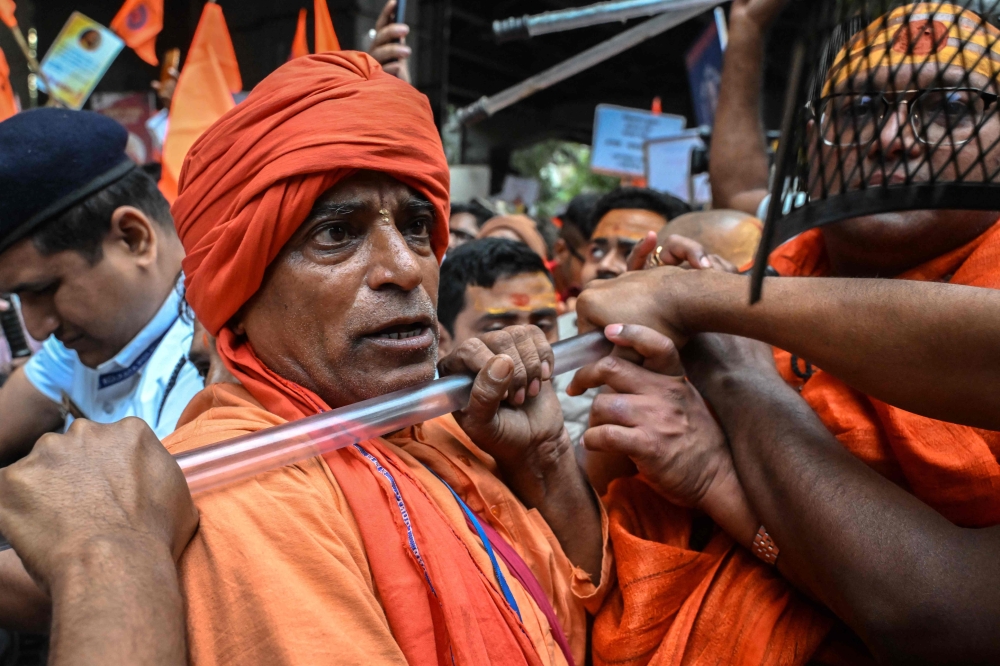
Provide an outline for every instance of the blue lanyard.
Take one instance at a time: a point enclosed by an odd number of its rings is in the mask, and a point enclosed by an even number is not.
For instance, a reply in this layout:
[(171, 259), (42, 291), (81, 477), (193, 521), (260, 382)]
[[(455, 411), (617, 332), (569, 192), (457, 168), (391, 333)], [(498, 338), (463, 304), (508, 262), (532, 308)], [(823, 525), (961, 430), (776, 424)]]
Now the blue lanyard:
[(149, 345), (135, 360), (129, 367), (113, 372), (99, 375), (98, 382), (99, 389), (104, 389), (127, 380), (139, 372), (142, 367), (149, 361), (159, 345), (173, 327), (177, 320), (175, 319), (163, 334)]
[(451, 493), (476, 531), (481, 540), (491, 562), (494, 572), (506, 601), (519, 618), (522, 619), (517, 605), (506, 579), (501, 570), (492, 546), (476, 515), (451, 487), (450, 485), (434, 472), (430, 470), (445, 486)]

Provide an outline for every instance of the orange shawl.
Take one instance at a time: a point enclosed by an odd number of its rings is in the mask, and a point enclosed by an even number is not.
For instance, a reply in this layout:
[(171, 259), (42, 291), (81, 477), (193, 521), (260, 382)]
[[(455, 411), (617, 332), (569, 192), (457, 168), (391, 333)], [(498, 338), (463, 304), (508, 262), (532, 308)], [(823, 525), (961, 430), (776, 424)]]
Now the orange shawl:
[[(188, 155), (181, 174), (179, 195), (172, 211), (187, 254), (184, 263), (188, 301), (209, 332), (218, 335), (218, 350), (229, 370), (267, 411), (289, 421), (330, 409), (319, 396), (276, 375), (257, 358), (247, 341), (235, 335), (226, 323), (261, 286), (266, 269), (307, 216), (319, 195), (361, 168), (388, 173), (423, 194), (435, 207), (437, 223), (431, 240), (439, 259), (448, 245), (448, 168), (427, 100), (411, 86), (387, 74), (369, 56), (351, 51), (304, 56), (285, 64), (256, 87), (246, 101), (225, 115), (199, 139)], [(382, 439), (363, 444), (375, 461), (353, 446), (325, 457), (360, 528), (373, 577), (394, 637), (409, 663), (475, 665), (488, 663), (522, 665), (542, 663), (517, 616), (500, 595), (414, 475)]]
[[(637, 478), (616, 481), (606, 497), (619, 586), (604, 604), (596, 619), (593, 637), (595, 664), (639, 665), (725, 664), (752, 665), (849, 664), (872, 663), (865, 650), (826, 610), (802, 597), (778, 574), (718, 532), (701, 551), (690, 549), (693, 513), (671, 506)], [(908, 413), (859, 393), (823, 371), (796, 359), (799, 374), (813, 373), (805, 382), (792, 371), (792, 355), (775, 349), (777, 365), (788, 382), (801, 387), (802, 395), (845, 448), (960, 526), (981, 527), (1000, 524), (1000, 433), (945, 423)], [(999, 224), (973, 242), (902, 275), (899, 279), (938, 280), (1000, 289), (1000, 228)], [(830, 271), (819, 229), (805, 233), (773, 252), (770, 263), (784, 276), (824, 276)]]

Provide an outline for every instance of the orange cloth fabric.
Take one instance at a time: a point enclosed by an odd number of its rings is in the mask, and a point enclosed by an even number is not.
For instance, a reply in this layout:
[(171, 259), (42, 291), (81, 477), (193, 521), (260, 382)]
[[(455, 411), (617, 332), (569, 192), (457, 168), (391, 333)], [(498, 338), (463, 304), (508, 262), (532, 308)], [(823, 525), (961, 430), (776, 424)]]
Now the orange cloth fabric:
[[(622, 666), (713, 664), (755, 665), (854, 664), (874, 663), (863, 647), (827, 610), (807, 600), (777, 574), (724, 534), (718, 532), (701, 551), (692, 549), (692, 512), (670, 505), (638, 478), (615, 481), (606, 497), (618, 582), (596, 618), (594, 629), (594, 663)], [(806, 383), (792, 372), (792, 358), (786, 351), (774, 350), (778, 367), (843, 445), (877, 471), (903, 487), (959, 526), (982, 527), (1000, 524), (1000, 433), (945, 423), (908, 413), (859, 393), (818, 368)], [(937, 280), (1000, 289), (1000, 224), (971, 243), (904, 274), (900, 279)], [(785, 276), (824, 276), (831, 272), (820, 230), (812, 230), (775, 250), (769, 263)], [(805, 375), (806, 364), (799, 359), (798, 370)]]
[[(583, 664), (586, 641), (585, 606), (595, 611), (608, 584), (597, 590), (583, 572), (573, 567), (539, 513), (525, 508), (496, 477), (494, 461), (471, 443), (451, 417), (444, 417), (365, 445), (389, 469), (397, 482), (415, 483), (418, 492), (402, 491), (440, 606), (424, 584), (401, 572), (379, 572), (384, 563), (409, 557), (398, 515), (379, 512), (391, 490), (363, 458), (350, 452), (310, 460), (196, 497), (201, 519), (199, 529), (180, 562), (181, 582), (187, 603), (190, 661), (194, 666), (222, 664), (452, 664), (451, 655), (441, 653), (445, 642), (453, 647), (455, 664), (515, 663), (566, 664), (542, 612), (501, 562), (524, 620), (517, 629), (484, 621), (481, 595), (469, 594), (459, 613), (447, 608), (443, 597), (488, 586), (497, 611), (504, 602), (495, 588), (490, 561), (447, 488), (427, 468), (432, 469), (517, 550), (545, 590), (569, 639), (576, 663)], [(216, 383), (195, 397), (184, 416), (189, 420), (163, 442), (175, 454), (282, 423), (284, 419), (264, 408), (242, 386)], [(435, 631), (437, 613), (449, 615), (447, 635)], [(358, 501), (349, 487), (358, 483), (372, 490)], [(454, 547), (440, 549), (438, 541), (424, 542), (427, 537), (453, 542)], [(602, 581), (610, 580), (610, 557), (606, 555)], [(470, 562), (477, 573), (469, 580)]]
[(154, 66), (159, 64), (155, 49), (156, 36), (161, 32), (163, 25), (163, 0), (126, 0), (110, 24), (110, 28), (124, 40), (127, 45), (131, 48), (146, 62)]
[(292, 43), (290, 59), (309, 55), (309, 50), (306, 33), (307, 11), (305, 8), (299, 9), (296, 31)]
[(11, 29), (18, 25), (15, 15), (16, 5), (13, 0), (0, 0), (0, 20)]
[(478, 234), (477, 238), (486, 238), (491, 236), (497, 231), (502, 229), (510, 231), (515, 235), (534, 252), (544, 260), (548, 260), (548, 250), (547, 245), (534, 220), (525, 215), (506, 215), (492, 218), (483, 225)]
[(181, 180), (181, 191), (172, 209), (177, 229), (187, 253), (183, 265), (186, 277), (186, 297), (209, 332), (215, 335), (246, 300), (259, 288), (266, 268), (309, 213), (315, 200), (335, 183), (362, 168), (389, 173), (425, 196), (435, 207), (434, 249), (440, 259), (448, 246), (449, 171), (427, 98), (413, 87), (388, 74), (367, 54), (344, 51), (302, 57), (288, 62), (256, 86), (250, 96), (202, 136), (188, 154)]
[(0, 50), (0, 122), (16, 114), (18, 110), (9, 77), (10, 72), (8, 63), (2, 50)]
[(314, 12), (315, 52), (318, 53), (334, 51), (340, 51), (341, 49), (337, 36), (335, 32), (332, 20), (326, 0), (314, 0)]
[[(801, 388), (801, 394), (843, 445), (875, 470), (908, 490), (957, 525), (968, 527), (984, 527), (1000, 524), (1000, 433), (947, 423), (916, 415), (863, 395), (818, 368), (806, 383), (793, 372), (791, 355), (778, 349), (775, 354), (778, 368), (789, 383)], [(970, 243), (903, 274), (898, 279), (938, 281), (1000, 290), (1000, 227), (999, 223)], [(826, 276), (830, 271), (821, 232), (817, 229), (805, 233), (776, 250), (770, 263), (780, 274), (788, 276)], [(805, 362), (798, 359), (798, 371), (804, 374)]]
[[(450, 419), (438, 419), (388, 439), (374, 440), (197, 497), (203, 523), (180, 565), (189, 613), (189, 646), (194, 664), (272, 664), (363, 663), (548, 665), (566, 663), (543, 614), (511, 578), (524, 620), (520, 621), (499, 592), (489, 560), (447, 488), (423, 466), (431, 467), (517, 547), (549, 594), (582, 661), (585, 637), (583, 598), (598, 593), (583, 573), (573, 568), (539, 515), (525, 509), (495, 476), (495, 466)], [(257, 86), (245, 102), (217, 122), (190, 151), (181, 176), (181, 191), (172, 212), (186, 252), (187, 299), (208, 331), (218, 335), (218, 353), (242, 386), (214, 385), (195, 401), (205, 411), (167, 440), (170, 450), (185, 450), (330, 409), (318, 395), (273, 373), (225, 323), (258, 289), (267, 268), (325, 190), (361, 168), (390, 173), (423, 194), (434, 205), (438, 222), (431, 239), (439, 258), (447, 246), (448, 169), (427, 100), (413, 88), (388, 75), (366, 54), (337, 52), (299, 58), (288, 63)]]
[(160, 188), (167, 200), (174, 202), (177, 196), (178, 183), (186, 156), (201, 135), (235, 105), (231, 92), (240, 91), (242, 85), (232, 45), (221, 7), (217, 3), (205, 3), (186, 61), (180, 73), (171, 104), (168, 132), (164, 142)]

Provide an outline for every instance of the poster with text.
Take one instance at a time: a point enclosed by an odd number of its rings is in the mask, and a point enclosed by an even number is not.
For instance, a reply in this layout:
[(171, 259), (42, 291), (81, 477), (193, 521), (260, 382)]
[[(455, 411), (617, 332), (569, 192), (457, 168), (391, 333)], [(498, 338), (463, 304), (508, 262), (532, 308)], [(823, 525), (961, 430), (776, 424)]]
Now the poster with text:
[(39, 89), (49, 94), (66, 107), (77, 110), (81, 109), (101, 79), (124, 46), (124, 42), (110, 30), (79, 12), (73, 12), (41, 62), (41, 70), (52, 87), (51, 91), (47, 89), (43, 80), (39, 80)]

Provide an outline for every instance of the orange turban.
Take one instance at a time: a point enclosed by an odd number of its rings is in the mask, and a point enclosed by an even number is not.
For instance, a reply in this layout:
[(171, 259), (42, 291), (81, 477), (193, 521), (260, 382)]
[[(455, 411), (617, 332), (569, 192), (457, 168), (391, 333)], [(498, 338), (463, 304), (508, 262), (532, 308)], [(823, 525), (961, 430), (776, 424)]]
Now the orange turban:
[(870, 70), (880, 67), (897, 68), (905, 64), (921, 66), (932, 64), (941, 69), (954, 65), (979, 73), (993, 82), (1000, 73), (1000, 31), (977, 14), (962, 7), (945, 3), (917, 3), (899, 7), (872, 23), (852, 38), (838, 54), (828, 74), (823, 94), (828, 95), (847, 80), (867, 75)]
[(388, 74), (367, 54), (341, 51), (301, 57), (287, 63), (257, 85), (247, 99), (216, 122), (191, 148), (180, 175), (179, 194), (172, 210), (185, 253), (186, 298), (207, 330), (215, 336), (261, 285), (265, 270), (306, 218), (316, 200), (329, 188), (359, 170), (386, 172), (425, 196), (434, 206), (437, 222), (431, 242), (440, 261), (448, 245), (449, 170), (427, 98), (411, 86)]

